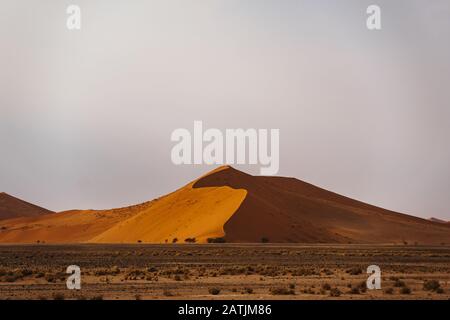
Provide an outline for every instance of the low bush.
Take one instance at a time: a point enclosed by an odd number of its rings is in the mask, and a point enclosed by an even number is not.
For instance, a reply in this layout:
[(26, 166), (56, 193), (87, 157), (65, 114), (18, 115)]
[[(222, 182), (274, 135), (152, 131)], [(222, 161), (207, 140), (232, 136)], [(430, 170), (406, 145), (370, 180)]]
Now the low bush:
[(219, 294), (221, 290), (217, 288), (211, 288), (208, 290), (211, 295), (217, 295)]
[(294, 295), (295, 293), (295, 291), (294, 290), (282, 287), (278, 287), (280, 288), (272, 288), (270, 289), (270, 293), (273, 295)]
[(436, 291), (440, 288), (440, 284), (439, 281), (435, 280), (426, 280), (423, 285), (423, 289), (427, 291)]
[(210, 243), (224, 243), (226, 242), (225, 238), (221, 237), (217, 237), (219, 238), (207, 238), (207, 242)]
[(402, 287), (402, 289), (400, 291), (401, 294), (409, 294), (411, 293), (411, 289), (410, 288), (405, 286), (406, 287)]
[(330, 296), (333, 297), (339, 297), (341, 295), (341, 291), (337, 288), (332, 288), (330, 291)]

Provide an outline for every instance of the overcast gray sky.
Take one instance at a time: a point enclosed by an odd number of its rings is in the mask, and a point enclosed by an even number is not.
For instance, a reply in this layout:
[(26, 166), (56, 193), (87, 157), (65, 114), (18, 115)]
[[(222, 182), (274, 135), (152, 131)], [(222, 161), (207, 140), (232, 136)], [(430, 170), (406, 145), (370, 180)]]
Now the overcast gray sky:
[[(394, 210), (424, 217), (450, 218), (450, 2), (446, 0), (347, 1), (229, 0), (159, 0), (155, 1), (59, 0), (2, 0), (0, 11), (0, 190), (54, 210), (118, 207), (148, 200), (174, 190), (212, 168), (207, 166), (174, 166), (170, 159), (170, 133), (177, 128), (192, 128), (194, 120), (202, 120), (206, 128), (280, 128), (280, 176), (292, 176), (357, 199)], [(69, 4), (78, 4), (82, 11), (82, 30), (69, 32), (66, 28), (66, 9)], [(376, 3), (382, 8), (382, 31), (369, 31), (366, 27), (366, 7)], [(256, 175), (257, 167), (240, 167)]]

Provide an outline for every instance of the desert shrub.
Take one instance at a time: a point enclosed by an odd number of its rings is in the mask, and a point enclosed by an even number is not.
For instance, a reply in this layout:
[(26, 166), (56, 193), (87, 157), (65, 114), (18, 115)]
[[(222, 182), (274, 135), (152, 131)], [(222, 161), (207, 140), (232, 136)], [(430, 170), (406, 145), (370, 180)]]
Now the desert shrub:
[(358, 287), (352, 287), (349, 291), (350, 294), (360, 294), (360, 291)]
[(211, 288), (207, 291), (212, 295), (217, 295), (219, 294), (221, 290), (217, 288), (213, 287), (215, 288)]
[(444, 289), (440, 287), (441, 288), (437, 288), (435, 292), (439, 294), (443, 294), (444, 293)]
[[(280, 273), (278, 269), (277, 271), (277, 267), (271, 266), (267, 266), (263, 268), (262, 267), (259, 271), (259, 274), (265, 276), (269, 276), (274, 277), (279, 275)], [(247, 272), (246, 273), (247, 275), (252, 274), (256, 271), (255, 270), (250, 268), (247, 268)]]
[(326, 275), (333, 275), (334, 273), (334, 272), (327, 268), (324, 269), (323, 270), (322, 268), (321, 273), (324, 273)]
[(52, 296), (54, 300), (64, 300), (65, 298), (64, 294), (62, 293), (54, 293)]
[(52, 283), (56, 282), (56, 279), (54, 275), (50, 274), (45, 274), (45, 277), (44, 277), (46, 281)]
[(17, 273), (20, 273), (21, 277), (24, 277), (29, 276), (33, 274), (33, 271), (29, 269), (22, 269)]
[(338, 288), (334, 287), (336, 288), (332, 288), (330, 291), (330, 296), (333, 297), (338, 297), (341, 295), (341, 291)]
[(406, 287), (406, 286), (405, 282), (399, 279), (395, 281), (393, 285), (395, 286), (393, 287)]
[(261, 239), (261, 243), (268, 243), (269, 241), (270, 240), (266, 237), (262, 237)]
[(224, 267), (219, 270), (219, 274), (222, 275), (233, 275), (246, 274), (247, 270), (245, 267), (242, 267), (237, 266), (233, 267)]
[(394, 289), (392, 288), (386, 288), (384, 291), (385, 294), (393, 294), (394, 293)]
[(351, 275), (357, 275), (362, 274), (362, 269), (359, 267), (354, 267), (352, 268), (351, 268), (347, 270), (346, 269), (346, 273), (350, 274)]
[(142, 243), (142, 240), (137, 240), (138, 243)]
[(295, 295), (295, 291), (294, 290), (282, 287), (277, 287), (279, 288), (272, 288), (270, 289), (270, 293), (273, 295)]
[(311, 268), (299, 268), (301, 269), (297, 269), (293, 271), (292, 272), (292, 276), (306, 276), (319, 275), (321, 274)]
[(289, 283), (289, 288), (291, 289), (295, 289), (296, 286), (295, 283), (291, 283), (290, 285)]
[(327, 290), (331, 290), (331, 285), (327, 283), (324, 283), (322, 286), (322, 290), (329, 291)]
[(440, 288), (440, 284), (439, 281), (435, 280), (426, 280), (423, 285), (423, 289), (427, 291), (436, 291)]
[(366, 281), (363, 281), (359, 283), (357, 287), (358, 289), (361, 293), (365, 293), (367, 290), (367, 285)]
[(170, 291), (166, 289), (166, 290), (163, 291), (163, 295), (167, 297), (169, 297), (173, 296), (173, 293)]
[(178, 241), (177, 237), (176, 239), (175, 237), (172, 241), (172, 243), (177, 243)]
[(182, 281), (182, 277), (181, 279), (180, 274), (179, 276), (178, 274), (174, 276), (174, 280), (177, 281)]
[(244, 287), (244, 292), (248, 294), (252, 294), (253, 293), (253, 289), (248, 287), (246, 287), (245, 289)]
[(94, 275), (97, 276), (103, 276), (116, 274), (116, 272), (111, 269), (112, 270), (104, 269), (98, 269), (94, 271)]
[(157, 272), (157, 268), (153, 266), (152, 267), (148, 267), (147, 270), (149, 272)]
[(301, 291), (305, 294), (315, 294), (315, 292), (311, 287), (310, 289), (309, 287), (304, 289)]
[(186, 238), (185, 241), (187, 243), (195, 243), (196, 242), (196, 238), (194, 237), (192, 238)]
[(92, 300), (103, 300), (103, 295), (94, 295), (96, 296), (92, 296), (91, 299)]
[(224, 243), (226, 242), (225, 238), (221, 237), (217, 237), (219, 238), (207, 238), (207, 242), (210, 243)]
[(402, 287), (402, 289), (400, 291), (401, 294), (409, 294), (411, 293), (411, 289), (410, 288), (405, 286), (406, 287)]
[(125, 280), (142, 280), (146, 278), (146, 274), (145, 271), (139, 270), (140, 269), (136, 269), (128, 272), (125, 276)]

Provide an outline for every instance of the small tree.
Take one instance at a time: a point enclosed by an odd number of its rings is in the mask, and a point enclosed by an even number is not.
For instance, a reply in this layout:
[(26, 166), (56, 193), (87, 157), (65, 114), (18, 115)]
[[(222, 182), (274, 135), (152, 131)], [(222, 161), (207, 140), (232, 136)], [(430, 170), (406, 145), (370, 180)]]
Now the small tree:
[(224, 243), (226, 242), (225, 238), (221, 237), (217, 237), (219, 238), (207, 238), (207, 242), (210, 243)]

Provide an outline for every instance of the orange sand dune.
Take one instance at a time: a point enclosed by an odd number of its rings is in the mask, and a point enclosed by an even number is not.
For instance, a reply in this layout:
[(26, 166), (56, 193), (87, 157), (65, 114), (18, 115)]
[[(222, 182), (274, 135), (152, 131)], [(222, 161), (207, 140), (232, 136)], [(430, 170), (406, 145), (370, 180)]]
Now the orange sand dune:
[(13, 219), (4, 221), (0, 221), (0, 243), (34, 243), (38, 242), (53, 243), (68, 243), (87, 242), (93, 237), (112, 227), (121, 221), (131, 217), (139, 212), (152, 205), (152, 201), (138, 205), (124, 208), (108, 210), (74, 210), (34, 217)]
[(203, 243), (209, 238), (223, 238), (228, 242), (262, 242), (347, 243), (389, 243), (450, 244), (450, 225), (431, 221), (390, 211), (357, 201), (325, 190), (293, 178), (252, 176), (224, 165), (172, 193), (147, 203), (125, 208), (100, 211), (71, 211), (35, 217), (0, 221), (0, 242), (34, 242), (38, 240), (48, 242), (134, 243), (139, 242), (148, 243), (183, 242), (187, 239), (195, 238), (196, 242)]
[(31, 217), (46, 214), (52, 213), (52, 211), (45, 209), (30, 203), (24, 201), (3, 192), (0, 192), (0, 220), (4, 219), (8, 219), (22, 217)]

